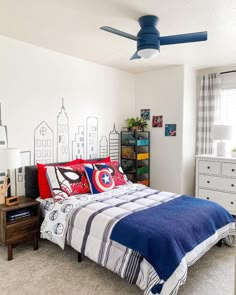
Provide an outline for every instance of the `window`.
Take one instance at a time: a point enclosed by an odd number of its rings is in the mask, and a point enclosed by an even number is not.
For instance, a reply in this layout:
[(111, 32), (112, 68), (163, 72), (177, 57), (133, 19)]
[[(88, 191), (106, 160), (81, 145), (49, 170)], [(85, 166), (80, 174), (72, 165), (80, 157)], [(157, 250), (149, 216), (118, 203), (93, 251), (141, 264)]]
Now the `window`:
[(228, 124), (233, 126), (233, 136), (232, 140), (229, 144), (229, 148), (236, 147), (236, 88), (234, 89), (222, 89), (221, 92), (221, 111), (220, 109), (221, 120), (222, 124)]

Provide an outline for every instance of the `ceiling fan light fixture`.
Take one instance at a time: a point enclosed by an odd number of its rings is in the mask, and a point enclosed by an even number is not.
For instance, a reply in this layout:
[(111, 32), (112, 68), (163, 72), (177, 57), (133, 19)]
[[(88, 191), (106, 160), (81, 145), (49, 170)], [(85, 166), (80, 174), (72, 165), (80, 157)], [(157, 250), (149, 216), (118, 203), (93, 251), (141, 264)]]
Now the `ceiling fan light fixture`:
[(161, 52), (157, 49), (153, 48), (145, 48), (147, 49), (142, 49), (137, 52), (138, 55), (143, 58), (148, 59), (158, 55)]

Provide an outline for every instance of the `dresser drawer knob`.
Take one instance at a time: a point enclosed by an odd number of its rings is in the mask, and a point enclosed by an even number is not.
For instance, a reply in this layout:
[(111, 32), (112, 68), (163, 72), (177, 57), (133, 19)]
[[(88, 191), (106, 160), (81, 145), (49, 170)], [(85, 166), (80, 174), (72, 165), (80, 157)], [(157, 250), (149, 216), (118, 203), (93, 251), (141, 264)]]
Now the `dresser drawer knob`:
[(234, 184), (231, 184), (231, 187), (234, 187)]
[(236, 171), (234, 170), (236, 169), (232, 169), (232, 172)]
[(207, 182), (208, 183), (210, 183), (209, 179)]
[(208, 197), (205, 199), (209, 200), (211, 198)]
[(232, 200), (231, 202), (232, 206), (234, 203)]
[(207, 169), (210, 169), (210, 166), (208, 166)]

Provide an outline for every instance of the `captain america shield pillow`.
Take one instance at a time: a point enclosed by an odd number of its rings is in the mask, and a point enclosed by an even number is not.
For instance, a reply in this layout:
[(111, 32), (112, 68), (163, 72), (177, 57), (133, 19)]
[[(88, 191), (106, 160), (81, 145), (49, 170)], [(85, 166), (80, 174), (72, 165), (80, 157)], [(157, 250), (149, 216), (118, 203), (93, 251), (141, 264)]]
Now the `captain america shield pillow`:
[(119, 186), (124, 185), (128, 183), (128, 179), (118, 161), (110, 161), (112, 162), (102, 163), (97, 163), (89, 164), (85, 164), (86, 167), (92, 167), (95, 169), (100, 170), (107, 169), (110, 173), (113, 178), (114, 182), (115, 182), (115, 186)]
[(102, 170), (94, 169), (93, 168), (88, 166), (89, 165), (85, 165), (85, 171), (89, 182), (90, 188), (92, 194), (96, 194), (110, 190), (114, 188), (115, 187), (115, 183), (112, 176), (108, 170), (109, 169), (104, 169), (105, 167), (105, 165), (103, 165), (103, 169)]

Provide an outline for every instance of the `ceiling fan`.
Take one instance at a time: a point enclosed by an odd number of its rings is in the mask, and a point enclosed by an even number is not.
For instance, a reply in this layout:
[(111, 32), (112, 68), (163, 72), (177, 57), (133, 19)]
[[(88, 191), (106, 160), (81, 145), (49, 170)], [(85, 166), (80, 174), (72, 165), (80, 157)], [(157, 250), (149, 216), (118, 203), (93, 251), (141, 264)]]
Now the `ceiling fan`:
[(131, 58), (130, 60), (144, 58), (149, 58), (159, 54), (160, 50), (160, 46), (164, 45), (168, 45), (193, 42), (206, 41), (207, 39), (207, 31), (200, 32), (183, 34), (166, 36), (160, 36), (160, 34), (156, 27), (159, 20), (157, 16), (151, 15), (144, 15), (138, 19), (139, 24), (141, 28), (137, 35), (137, 36), (124, 32), (108, 26), (104, 26), (100, 27), (100, 29), (132, 40), (137, 41), (137, 50)]

